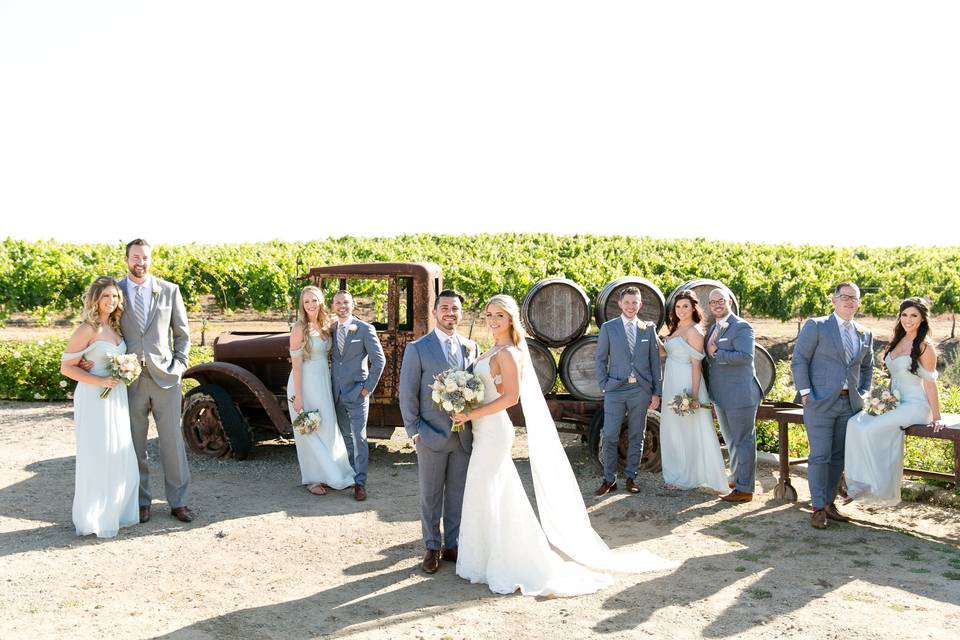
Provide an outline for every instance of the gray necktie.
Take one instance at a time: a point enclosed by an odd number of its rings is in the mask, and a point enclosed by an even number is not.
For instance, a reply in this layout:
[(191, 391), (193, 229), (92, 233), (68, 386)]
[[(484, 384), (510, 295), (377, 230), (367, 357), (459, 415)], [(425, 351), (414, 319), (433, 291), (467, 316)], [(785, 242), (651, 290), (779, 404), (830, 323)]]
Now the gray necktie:
[(856, 352), (856, 348), (853, 340), (851, 321), (844, 321), (842, 327), (842, 335), (845, 353), (848, 363), (852, 361)]
[(340, 354), (342, 356), (344, 350), (347, 331), (347, 326), (342, 323), (338, 326), (337, 339), (337, 347)]
[(635, 349), (636, 341), (636, 328), (635, 323), (631, 321), (627, 323), (627, 330), (626, 334), (627, 336), (628, 346), (630, 354), (633, 355)]
[(457, 344), (452, 337), (448, 337), (446, 341), (447, 343), (447, 359), (452, 368), (459, 369), (460, 365), (459, 357), (456, 350)]
[(144, 285), (138, 285), (135, 287), (134, 306), (134, 310), (137, 318), (141, 333), (145, 332), (146, 326), (146, 317), (145, 302), (143, 299), (143, 293)]

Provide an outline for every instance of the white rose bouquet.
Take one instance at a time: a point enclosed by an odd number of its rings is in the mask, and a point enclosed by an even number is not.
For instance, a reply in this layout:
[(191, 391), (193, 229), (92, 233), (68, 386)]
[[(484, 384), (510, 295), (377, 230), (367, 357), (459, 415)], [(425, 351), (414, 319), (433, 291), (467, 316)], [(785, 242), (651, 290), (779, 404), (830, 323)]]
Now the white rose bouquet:
[[(468, 411), (481, 404), (484, 389), (482, 380), (477, 376), (466, 371), (454, 369), (449, 369), (434, 376), (434, 381), (430, 386), (432, 393), (432, 399), (436, 406), (446, 412), (451, 416)], [(455, 422), (451, 430), (455, 432), (462, 431), (465, 424)]]
[(689, 392), (685, 391), (675, 396), (668, 406), (672, 409), (674, 413), (681, 416), (690, 415), (698, 408), (702, 408), (707, 409), (712, 408), (713, 405), (709, 403), (702, 403), (693, 398)]
[[(117, 354), (109, 357), (108, 368), (111, 377), (116, 379), (128, 386), (141, 374), (142, 368), (136, 354)], [(107, 398), (112, 388), (104, 388), (99, 395), (101, 399)]]
[(900, 392), (897, 390), (891, 390), (887, 388), (879, 386), (874, 386), (869, 393), (864, 398), (865, 411), (870, 415), (876, 416), (887, 412), (896, 408), (900, 400)]
[(306, 435), (315, 432), (322, 423), (322, 417), (319, 411), (302, 411), (293, 421), (292, 426), (302, 435)]

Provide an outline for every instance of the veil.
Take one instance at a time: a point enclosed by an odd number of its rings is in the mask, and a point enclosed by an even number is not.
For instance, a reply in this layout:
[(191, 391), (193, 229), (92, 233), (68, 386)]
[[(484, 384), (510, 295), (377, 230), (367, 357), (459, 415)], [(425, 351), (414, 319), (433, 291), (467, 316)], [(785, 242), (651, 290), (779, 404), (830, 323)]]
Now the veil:
[(529, 352), (522, 348), (522, 364), (520, 380), (520, 401), (526, 426), (530, 461), (540, 522), (550, 544), (578, 563), (594, 569), (631, 573), (649, 572), (673, 569), (679, 566), (679, 562), (664, 559), (646, 550), (614, 553), (592, 528), (580, 489), (556, 431), (556, 427), (540, 388)]

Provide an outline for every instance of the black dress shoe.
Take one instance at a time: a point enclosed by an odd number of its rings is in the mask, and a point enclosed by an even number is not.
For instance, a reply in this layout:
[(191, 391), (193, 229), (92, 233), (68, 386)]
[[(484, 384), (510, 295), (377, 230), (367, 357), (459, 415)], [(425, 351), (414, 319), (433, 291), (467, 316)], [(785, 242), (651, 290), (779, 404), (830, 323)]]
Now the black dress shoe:
[(457, 562), (458, 552), (458, 547), (452, 547), (450, 548), (443, 548), (441, 551), (441, 559), (445, 561), (453, 562)]
[(441, 556), (440, 552), (436, 550), (427, 550), (422, 562), (422, 568), (425, 573), (432, 574), (438, 572)]
[(139, 507), (139, 523), (145, 523), (149, 521), (151, 516), (151, 510), (149, 505)]
[(195, 518), (193, 513), (188, 507), (184, 506), (182, 507), (178, 507), (171, 510), (171, 515), (180, 521), (186, 523), (192, 522)]

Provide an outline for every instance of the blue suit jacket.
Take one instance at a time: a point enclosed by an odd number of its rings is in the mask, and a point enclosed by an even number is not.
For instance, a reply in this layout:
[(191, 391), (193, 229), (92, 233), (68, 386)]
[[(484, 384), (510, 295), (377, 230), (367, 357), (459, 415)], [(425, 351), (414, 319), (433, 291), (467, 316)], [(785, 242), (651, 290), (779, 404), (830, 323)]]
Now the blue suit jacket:
[(848, 386), (851, 409), (857, 412), (863, 408), (863, 400), (861, 396), (870, 390), (873, 366), (871, 332), (862, 326), (854, 323), (859, 341), (859, 347), (852, 360), (847, 362), (839, 325), (833, 314), (808, 320), (801, 329), (793, 353), (791, 368), (797, 390), (810, 389), (804, 408), (805, 415), (809, 413), (815, 414), (827, 410), (838, 398), (845, 382)]
[(759, 405), (763, 397), (762, 388), (756, 376), (754, 359), (755, 347), (755, 335), (752, 326), (743, 319), (731, 314), (728, 318), (728, 326), (722, 330), (716, 323), (707, 335), (708, 343), (714, 331), (719, 331), (717, 338), (717, 353), (711, 357), (708, 350), (704, 363), (704, 371), (710, 397), (720, 409), (731, 409)]
[(658, 345), (654, 324), (638, 321), (637, 339), (633, 356), (630, 355), (626, 334), (621, 317), (618, 316), (602, 324), (598, 338), (595, 360), (599, 387), (604, 393), (618, 391), (624, 387), (632, 369), (638, 374), (638, 387), (651, 395), (662, 395), (662, 378)]
[[(411, 438), (419, 433), (421, 443), (432, 449), (441, 449), (451, 435), (452, 420), (449, 415), (434, 404), (430, 387), (436, 375), (450, 368), (442, 346), (434, 331), (407, 345), (404, 351), (399, 382), (399, 402), (406, 432)], [(478, 356), (476, 343), (460, 336), (462, 355), (466, 370), (472, 367)], [(465, 451), (470, 452), (472, 447), (472, 431), (469, 425), (457, 434)]]

